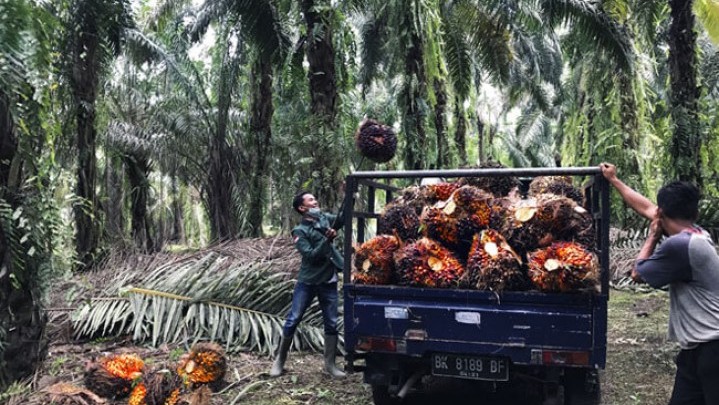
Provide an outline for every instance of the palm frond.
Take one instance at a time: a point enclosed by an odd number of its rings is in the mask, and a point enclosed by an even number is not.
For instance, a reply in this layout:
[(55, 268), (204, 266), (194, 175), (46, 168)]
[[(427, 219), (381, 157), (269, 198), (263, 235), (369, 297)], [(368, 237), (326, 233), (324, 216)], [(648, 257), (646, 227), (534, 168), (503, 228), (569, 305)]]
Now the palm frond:
[(619, 68), (629, 70), (633, 68), (634, 58), (628, 31), (597, 6), (596, 2), (581, 0), (538, 0), (541, 9), (546, 21), (554, 27), (564, 24), (568, 25), (570, 29), (570, 35), (576, 35), (582, 38), (584, 46), (569, 50), (576, 54), (581, 54), (589, 44), (603, 52), (616, 63)]
[[(269, 354), (278, 341), (285, 316), (290, 308), (293, 282), (286, 273), (272, 271), (271, 261), (236, 265), (230, 257), (213, 252), (201, 257), (162, 265), (131, 280), (128, 274), (120, 275), (113, 283), (121, 286), (114, 297), (103, 297), (92, 300), (79, 309), (74, 317), (75, 332), (78, 337), (101, 336), (111, 334), (131, 334), (134, 340), (155, 345), (170, 342), (194, 342), (200, 340), (214, 340), (224, 342), (228, 350), (251, 350)], [(322, 345), (323, 333), (321, 317), (316, 305), (310, 308), (296, 335), (295, 348), (318, 350)]]
[(471, 53), (464, 32), (459, 26), (460, 22), (458, 16), (454, 14), (452, 9), (445, 5), (442, 9), (442, 18), (444, 27), (445, 57), (449, 75), (454, 89), (462, 100), (467, 98), (471, 89), (472, 79), (472, 64)]
[(719, 3), (714, 0), (695, 0), (693, 4), (694, 13), (699, 21), (706, 31), (709, 37), (715, 45), (719, 43)]

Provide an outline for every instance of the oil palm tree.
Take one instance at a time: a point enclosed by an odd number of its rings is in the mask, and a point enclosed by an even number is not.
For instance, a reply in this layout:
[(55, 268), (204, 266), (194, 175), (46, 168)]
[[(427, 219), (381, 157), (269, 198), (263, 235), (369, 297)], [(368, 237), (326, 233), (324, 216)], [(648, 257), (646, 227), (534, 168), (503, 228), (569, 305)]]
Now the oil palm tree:
[(58, 233), (62, 223), (58, 208), (54, 202), (52, 180), (56, 172), (48, 158), (54, 135), (52, 113), (44, 102), (48, 101), (49, 89), (39, 84), (51, 81), (52, 34), (58, 27), (57, 21), (49, 9), (32, 2), (21, 0), (10, 0), (0, 3), (0, 63), (4, 68), (0, 70), (0, 391), (19, 378), (32, 374), (44, 355), (47, 342), (44, 331), (47, 320), (42, 303), (51, 280), (60, 264), (55, 261)]
[(95, 260), (99, 244), (99, 214), (96, 190), (97, 165), (96, 158), (97, 131), (96, 124), (96, 104), (106, 70), (114, 58), (120, 53), (127, 29), (134, 26), (129, 3), (124, 0), (73, 0), (63, 14), (66, 35), (65, 52), (73, 57), (67, 59), (63, 68), (72, 97), (76, 135), (76, 144), (78, 156), (76, 193), (79, 199), (74, 208), (76, 227), (76, 249), (78, 261), (84, 266), (89, 266)]

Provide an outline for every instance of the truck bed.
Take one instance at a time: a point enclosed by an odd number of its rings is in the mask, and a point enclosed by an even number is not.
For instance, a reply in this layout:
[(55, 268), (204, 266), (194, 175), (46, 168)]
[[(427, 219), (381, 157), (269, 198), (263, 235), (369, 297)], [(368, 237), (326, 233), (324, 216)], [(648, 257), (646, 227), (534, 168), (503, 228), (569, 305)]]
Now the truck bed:
[(532, 355), (548, 350), (580, 351), (589, 353), (589, 364), (596, 368), (604, 368), (606, 359), (606, 318), (607, 296), (584, 293), (570, 294), (548, 294), (537, 292), (505, 292), (498, 294), (487, 291), (463, 290), (447, 290), (390, 286), (345, 285), (345, 302), (353, 302), (345, 311), (345, 346), (354, 349), (363, 338), (386, 338), (396, 341), (396, 353), (423, 358), (432, 353), (448, 353), (463, 354), (480, 353), (509, 358), (513, 364), (541, 364), (542, 359)]

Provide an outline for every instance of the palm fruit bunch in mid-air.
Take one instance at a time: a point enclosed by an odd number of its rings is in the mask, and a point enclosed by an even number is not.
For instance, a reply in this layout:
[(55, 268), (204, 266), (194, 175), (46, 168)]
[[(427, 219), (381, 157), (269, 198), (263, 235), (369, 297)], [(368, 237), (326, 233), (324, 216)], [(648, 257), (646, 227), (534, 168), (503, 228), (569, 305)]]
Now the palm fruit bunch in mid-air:
[(502, 236), (496, 230), (488, 229), (475, 235), (468, 257), (465, 275), (468, 285), (472, 288), (495, 291), (512, 290), (522, 290), (527, 288), (528, 280), (522, 269), (521, 259), (513, 250)]
[(134, 387), (129, 399), (128, 405), (175, 405), (179, 403), (182, 384), (178, 376), (168, 370), (158, 370), (142, 377), (142, 381)]
[(397, 237), (388, 235), (379, 235), (365, 242), (356, 249), (354, 260), (354, 270), (352, 277), (354, 282), (360, 284), (369, 284), (380, 285), (389, 284), (393, 281), (394, 269), (394, 254), (400, 247), (400, 242)]
[[(515, 188), (519, 187), (520, 183), (516, 177), (510, 176), (491, 176), (489, 177), (468, 177), (460, 178), (457, 182), (461, 185), (471, 185), (491, 193), (496, 197), (503, 197), (509, 195)], [(478, 166), (471, 166), (467, 169), (499, 169), (507, 167), (497, 162), (489, 162), (483, 163)]]
[(227, 367), (224, 348), (213, 342), (209, 343), (199, 343), (194, 345), (188, 354), (183, 355), (177, 368), (177, 372), (185, 384), (193, 388), (205, 384), (215, 387), (219, 385), (224, 377)]
[(587, 289), (597, 290), (598, 286), (598, 273), (599, 269), (597, 257), (577, 243), (569, 242), (556, 242), (550, 246), (530, 253), (528, 257), (528, 275), (535, 287), (544, 292), (566, 292)]
[(584, 196), (581, 190), (574, 186), (570, 176), (540, 176), (533, 179), (529, 186), (529, 196), (536, 196), (542, 194), (552, 194), (567, 197), (573, 200), (580, 205), (584, 203)]
[(366, 119), (361, 124), (355, 136), (355, 140), (356, 146), (362, 155), (377, 163), (383, 163), (389, 161), (394, 157), (397, 146), (397, 137), (392, 127), (380, 123), (371, 119)]
[(144, 361), (138, 356), (134, 354), (119, 354), (104, 356), (97, 360), (93, 360), (86, 365), (84, 376), (84, 382), (88, 389), (103, 397), (110, 398), (121, 398), (126, 396), (130, 393), (134, 381), (139, 379), (142, 375), (144, 368)]
[(422, 238), (414, 243), (406, 245), (398, 250), (395, 255), (395, 266), (398, 277), (399, 284), (419, 287), (454, 288), (459, 287), (464, 271), (462, 264), (453, 255), (449, 250), (436, 241), (426, 238)]
[(391, 203), (386, 206), (378, 219), (377, 226), (377, 234), (384, 235), (395, 235), (403, 241), (411, 241), (416, 240), (419, 236), (420, 221), (417, 213), (411, 205), (399, 202), (397, 203)]

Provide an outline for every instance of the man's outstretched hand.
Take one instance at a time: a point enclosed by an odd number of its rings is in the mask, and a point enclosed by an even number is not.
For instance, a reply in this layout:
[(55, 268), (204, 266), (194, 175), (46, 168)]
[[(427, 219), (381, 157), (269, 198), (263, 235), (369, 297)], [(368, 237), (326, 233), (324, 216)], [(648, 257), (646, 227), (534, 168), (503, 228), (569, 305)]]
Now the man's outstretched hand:
[(617, 178), (617, 175), (616, 166), (610, 163), (604, 162), (599, 165), (599, 166), (602, 172), (602, 174), (606, 179), (610, 181)]

